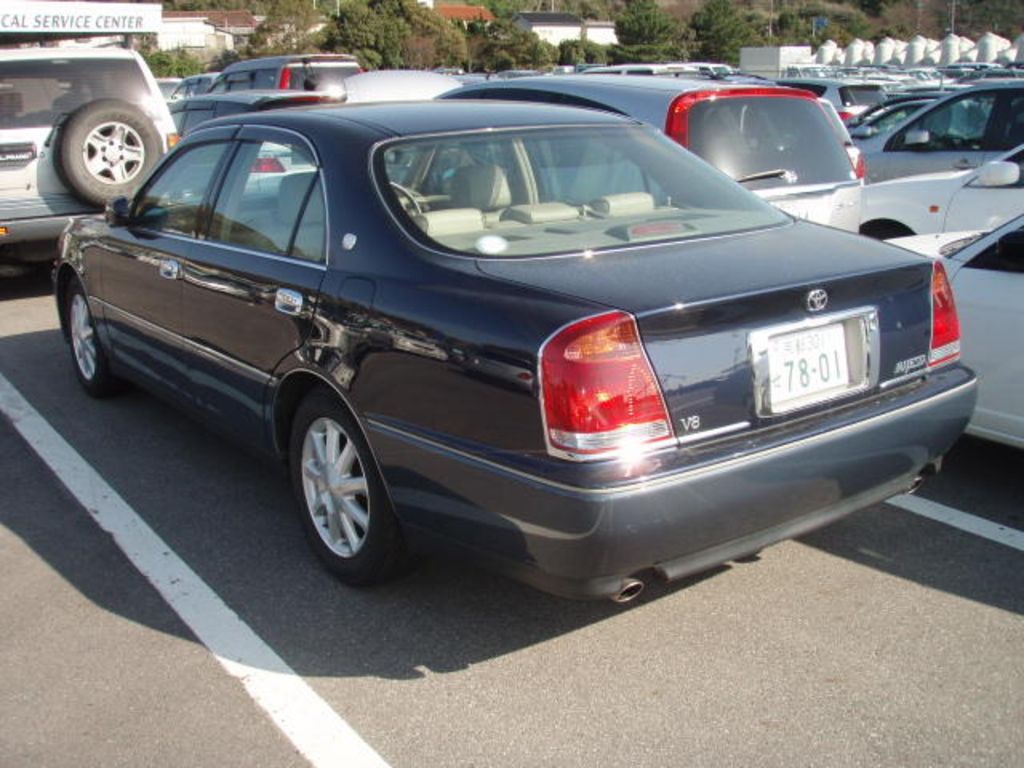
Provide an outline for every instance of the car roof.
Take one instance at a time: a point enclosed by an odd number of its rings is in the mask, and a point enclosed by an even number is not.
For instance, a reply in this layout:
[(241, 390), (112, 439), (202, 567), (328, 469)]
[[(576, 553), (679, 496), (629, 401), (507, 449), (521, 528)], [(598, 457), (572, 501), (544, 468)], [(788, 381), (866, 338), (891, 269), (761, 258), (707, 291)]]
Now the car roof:
[(218, 119), (216, 124), (221, 126), (234, 123), (253, 123), (286, 127), (299, 124), (328, 126), (333, 122), (354, 123), (394, 136), (412, 136), (446, 132), (528, 127), (547, 127), (593, 125), (642, 125), (639, 121), (602, 111), (526, 102), (504, 102), (464, 100), (350, 104), (334, 106), (320, 106), (314, 109), (280, 110), (244, 114)]
[(488, 81), (462, 86), (468, 91), (488, 86), (514, 89), (528, 87), (557, 92), (564, 92), (570, 87), (574, 93), (581, 93), (610, 90), (622, 90), (632, 92), (643, 91), (678, 94), (692, 91), (746, 89), (753, 87), (782, 88), (769, 81), (755, 84), (703, 79), (694, 79), (670, 77), (625, 77), (621, 75), (591, 74), (593, 75), (564, 75), (556, 77), (545, 76), (521, 78), (511, 81)]
[(224, 68), (223, 73), (283, 66), (292, 63), (349, 63), (359, 66), (356, 58), (347, 54), (299, 54), (295, 55), (288, 55), (256, 58), (235, 62)]

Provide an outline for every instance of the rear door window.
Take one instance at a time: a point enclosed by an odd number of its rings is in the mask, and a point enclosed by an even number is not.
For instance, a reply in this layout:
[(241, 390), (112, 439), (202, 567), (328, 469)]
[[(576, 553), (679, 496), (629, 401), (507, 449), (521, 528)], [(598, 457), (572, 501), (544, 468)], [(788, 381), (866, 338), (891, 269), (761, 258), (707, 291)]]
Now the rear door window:
[[(263, 141), (242, 143), (232, 161), (214, 208), (208, 235), (211, 240), (279, 255), (290, 255), (297, 225), (311, 191), (317, 180), (317, 167), (308, 149), (300, 143)], [(313, 236), (304, 232), (302, 248), (308, 248)], [(319, 217), (322, 226), (322, 212)]]
[(769, 97), (734, 97), (704, 100), (694, 105), (689, 114), (689, 149), (738, 181), (762, 172), (780, 171), (779, 177), (746, 183), (748, 190), (789, 185), (847, 182), (853, 178), (849, 159), (820, 106), (809, 98)]

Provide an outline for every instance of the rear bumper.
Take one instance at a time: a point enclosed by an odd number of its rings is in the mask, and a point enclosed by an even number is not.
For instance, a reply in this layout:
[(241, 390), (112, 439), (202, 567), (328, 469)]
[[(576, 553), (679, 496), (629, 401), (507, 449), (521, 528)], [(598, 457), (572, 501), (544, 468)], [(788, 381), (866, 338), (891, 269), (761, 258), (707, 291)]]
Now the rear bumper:
[(878, 403), (841, 427), (791, 434), (787, 439), (758, 447), (753, 440), (736, 439), (723, 443), (718, 459), (651, 479), (611, 488), (575, 486), (546, 480), (431, 443), (377, 422), (370, 422), (370, 435), (398, 513), (412, 540), (453, 548), (547, 591), (574, 597), (602, 597), (618, 593), (626, 577), (650, 569), (665, 579), (676, 579), (756, 551), (769, 544), (807, 532), (908, 489), (924, 468), (940, 457), (964, 430), (976, 398), (974, 375), (962, 368), (951, 368), (901, 396)]

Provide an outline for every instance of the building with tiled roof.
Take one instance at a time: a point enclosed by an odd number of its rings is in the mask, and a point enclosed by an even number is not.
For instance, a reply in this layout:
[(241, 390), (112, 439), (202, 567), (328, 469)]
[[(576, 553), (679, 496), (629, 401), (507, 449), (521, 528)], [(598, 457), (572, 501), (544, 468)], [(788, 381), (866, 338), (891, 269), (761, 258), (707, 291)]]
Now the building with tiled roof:
[(449, 20), (464, 23), (475, 21), (491, 22), (496, 18), (488, 8), (480, 6), (466, 5), (445, 5), (441, 6), (435, 6), (434, 10), (443, 17)]

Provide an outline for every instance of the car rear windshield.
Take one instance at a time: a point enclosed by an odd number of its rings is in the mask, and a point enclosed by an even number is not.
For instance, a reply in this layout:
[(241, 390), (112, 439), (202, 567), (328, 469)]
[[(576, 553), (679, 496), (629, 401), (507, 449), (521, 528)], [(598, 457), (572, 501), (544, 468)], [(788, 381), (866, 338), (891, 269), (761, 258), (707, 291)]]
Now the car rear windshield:
[(8, 61), (0, 63), (0, 128), (14, 128), (51, 126), (60, 115), (73, 112), (84, 104), (98, 99), (115, 98), (138, 104), (147, 102), (151, 94), (143, 75), (136, 63), (128, 59), (108, 60), (55, 59), (47, 60)]
[(876, 85), (856, 85), (854, 86), (845, 86), (840, 89), (840, 97), (844, 106), (860, 106), (864, 105), (871, 106), (882, 103), (885, 100), (886, 92), (882, 86)]
[(375, 154), (374, 168), (378, 186), (397, 217), (414, 236), (450, 250), (475, 256), (514, 257), (590, 251), (716, 235), (787, 223), (786, 217), (650, 127), (586, 127), (479, 132), (391, 142)]
[(357, 63), (330, 62), (332, 63), (318, 63), (289, 65), (290, 78), (288, 80), (288, 88), (292, 90), (315, 91), (341, 91), (343, 87), (342, 82), (350, 76), (359, 73), (360, 69)]
[[(849, 159), (821, 107), (814, 100), (794, 97), (756, 97), (752, 96), (702, 100), (693, 106), (689, 115), (689, 149), (753, 190), (792, 185), (835, 183), (855, 179)], [(750, 177), (778, 172), (765, 178)]]

